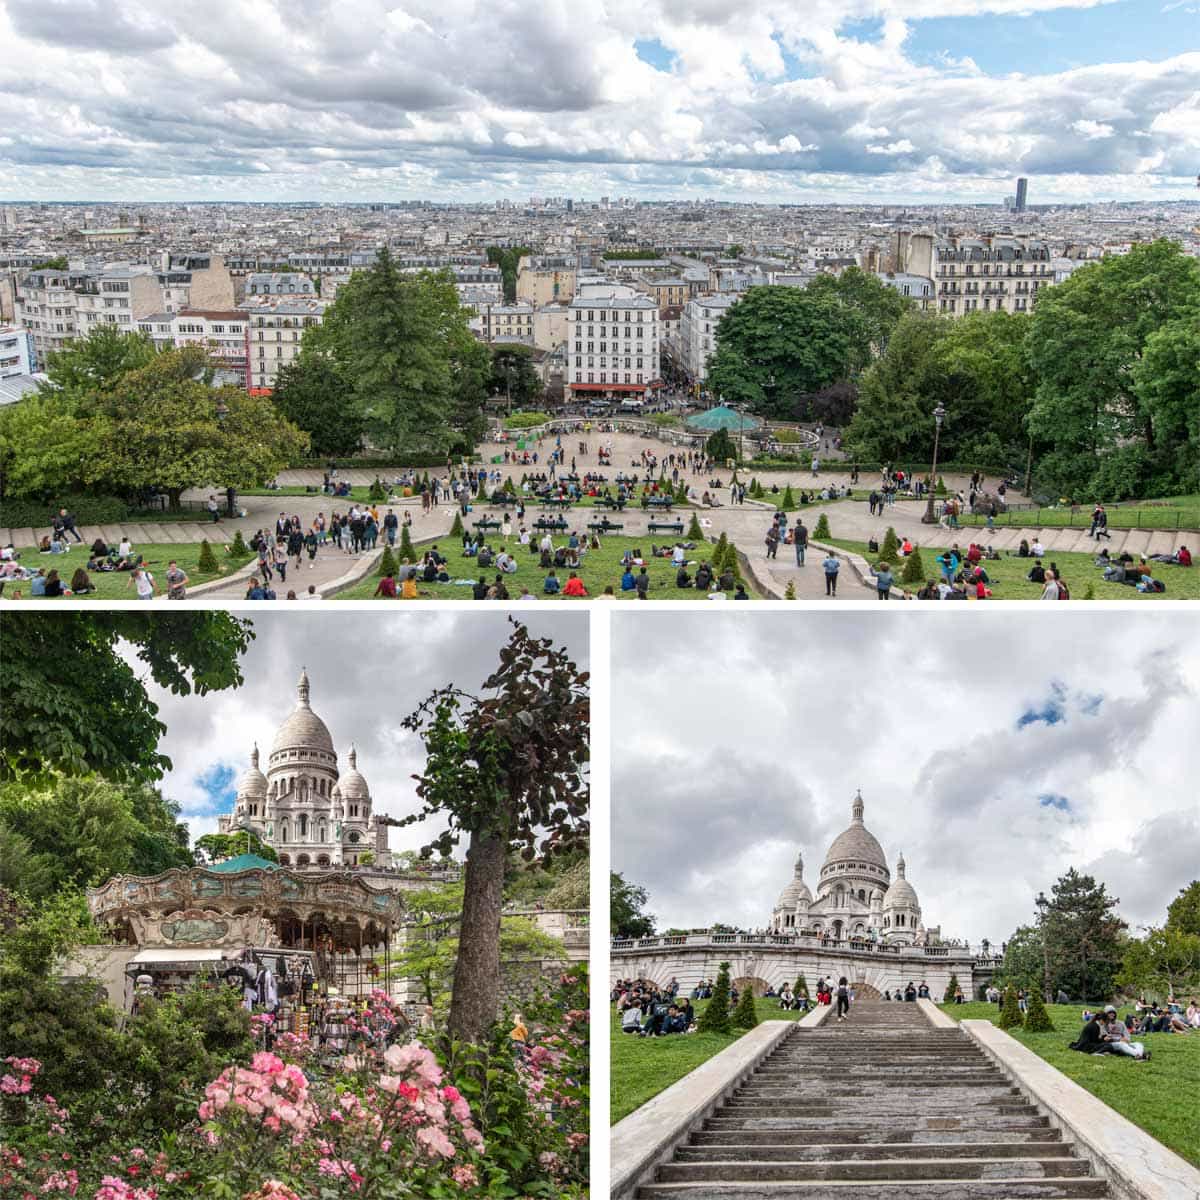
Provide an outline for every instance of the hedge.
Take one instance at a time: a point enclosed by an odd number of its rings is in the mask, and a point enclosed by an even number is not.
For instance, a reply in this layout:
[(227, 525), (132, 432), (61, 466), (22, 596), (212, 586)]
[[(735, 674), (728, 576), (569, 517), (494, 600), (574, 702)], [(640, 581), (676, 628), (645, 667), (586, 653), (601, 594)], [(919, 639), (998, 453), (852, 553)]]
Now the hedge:
[(516, 430), (534, 428), (548, 423), (553, 419), (549, 413), (538, 411), (513, 412), (503, 421), (504, 427), (509, 430)]
[(51, 515), (59, 508), (65, 508), (74, 515), (78, 525), (116, 524), (127, 520), (131, 510), (127, 502), (117, 497), (76, 495), (66, 494), (43, 502), (26, 498), (13, 498), (0, 501), (0, 527), (13, 529), (49, 527)]

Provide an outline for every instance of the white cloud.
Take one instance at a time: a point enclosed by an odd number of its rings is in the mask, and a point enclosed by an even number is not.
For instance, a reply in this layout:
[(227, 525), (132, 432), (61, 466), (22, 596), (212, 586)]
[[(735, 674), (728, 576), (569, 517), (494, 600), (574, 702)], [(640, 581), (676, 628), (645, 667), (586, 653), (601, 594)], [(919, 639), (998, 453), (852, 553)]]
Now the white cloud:
[(1073, 122), (1071, 128), (1077, 133), (1090, 140), (1110, 138), (1116, 133), (1113, 125), (1088, 119), (1081, 119)]
[(897, 155), (914, 153), (915, 147), (909, 139), (905, 138), (884, 145), (880, 144), (870, 144), (866, 146), (866, 153), (880, 155)]

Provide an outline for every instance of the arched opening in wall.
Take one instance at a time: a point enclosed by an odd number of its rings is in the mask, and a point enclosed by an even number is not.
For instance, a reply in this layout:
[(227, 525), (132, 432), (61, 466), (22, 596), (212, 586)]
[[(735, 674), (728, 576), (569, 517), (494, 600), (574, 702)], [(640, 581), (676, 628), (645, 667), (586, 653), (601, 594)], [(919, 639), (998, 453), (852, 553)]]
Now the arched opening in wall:
[(290, 866), (290, 856), (286, 854), (279, 854), (279, 862), (281, 866)]
[(766, 994), (770, 986), (766, 980), (756, 976), (741, 976), (732, 981), (734, 987), (738, 990), (739, 994), (748, 986), (752, 986), (755, 998), (760, 998)]
[(310, 865), (310, 858), (308, 854), (300, 854), (297, 858), (297, 866), (302, 867), (306, 867)]
[(322, 854), (317, 856), (317, 865), (327, 867), (330, 865), (330, 860), (329, 856), (325, 854)]
[(855, 994), (855, 1002), (863, 1000), (878, 1000), (882, 997), (880, 991), (875, 987), (863, 981), (855, 981), (850, 985)]
[(841, 939), (843, 928), (843, 922), (839, 919), (832, 921), (831, 932), (836, 939)]

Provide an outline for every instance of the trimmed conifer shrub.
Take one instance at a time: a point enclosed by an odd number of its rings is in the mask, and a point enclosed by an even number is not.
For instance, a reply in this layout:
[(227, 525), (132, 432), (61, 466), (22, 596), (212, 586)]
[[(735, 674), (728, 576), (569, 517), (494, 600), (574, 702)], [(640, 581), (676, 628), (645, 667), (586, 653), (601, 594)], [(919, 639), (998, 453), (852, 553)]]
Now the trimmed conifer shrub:
[(718, 974), (713, 987), (713, 994), (704, 1011), (698, 1018), (697, 1025), (699, 1032), (729, 1033), (731, 1029), (730, 998), (730, 963), (722, 962), (719, 966)]
[(796, 594), (794, 580), (789, 580), (785, 590), (784, 597), (785, 600), (796, 600)]
[(936, 487), (936, 494), (940, 496), (944, 496), (948, 494), (948, 490), (943, 477), (939, 476)]
[(698, 514), (693, 512), (689, 526), (686, 533), (686, 537), (689, 541), (702, 542), (705, 537), (703, 529), (700, 524)]
[(887, 530), (879, 552), (880, 561), (894, 563), (898, 560), (899, 542), (894, 528), (889, 526)]
[(818, 519), (811, 536), (815, 540), (827, 540), (832, 537), (826, 513), (821, 513)]
[(378, 576), (392, 575), (394, 577), (398, 570), (398, 563), (391, 547), (387, 546), (380, 558), (376, 572)]
[(712, 562), (714, 571), (719, 574), (724, 567), (725, 555), (728, 545), (728, 538), (726, 533), (722, 532), (716, 544), (713, 554)]
[(1030, 990), (1027, 999), (1027, 1009), (1024, 1020), (1024, 1028), (1030, 1032), (1051, 1032), (1055, 1029), (1053, 1023), (1046, 1009), (1040, 990), (1035, 988)]
[(1096, 597), (1095, 592), (1095, 587), (1093, 582), (1089, 582), (1086, 590), (1082, 598), (1085, 600), (1095, 600)]
[(228, 552), (230, 556), (242, 558), (249, 557), (250, 551), (245, 541), (241, 530), (235, 531), (234, 539), (229, 547)]
[(206, 539), (201, 542), (197, 563), (198, 571), (207, 574), (218, 574), (220, 569), (210, 543)]
[(457, 512), (449, 532), (450, 536), (461, 538), (464, 532), (464, 528), (461, 516), (461, 512)]
[(798, 997), (803, 996), (807, 997), (809, 994), (805, 976), (801, 973), (797, 977), (793, 990), (794, 994)]
[(402, 525), (399, 549), (399, 556), (401, 560), (407, 559), (410, 564), (416, 562), (417, 556), (415, 549), (412, 543), (408, 525)]
[(368, 495), (369, 502), (378, 503), (387, 499), (388, 492), (385, 486), (377, 476), (372, 482), (369, 488)]
[(512, 495), (516, 495), (516, 489), (511, 477), (507, 477), (504, 482), (502, 489), (507, 494)]
[(678, 484), (675, 494), (676, 503), (685, 504), (689, 502), (688, 490), (686, 482), (681, 479)]
[(1000, 1015), (997, 1025), (1004, 1030), (1021, 1026), (1024, 1019), (1019, 1007), (1016, 989), (1010, 984), (1005, 991)]
[(790, 511), (796, 507), (796, 501), (790, 484), (786, 486), (782, 501), (781, 506), (784, 511)]
[(943, 1002), (948, 1003), (953, 1002), (955, 994), (959, 989), (959, 985), (956, 973), (952, 973), (944, 993)]
[(901, 582), (905, 584), (917, 584), (925, 582), (924, 569), (920, 554), (919, 548), (914, 545), (912, 553), (906, 558), (901, 576)]
[(746, 1030), (752, 1029), (760, 1022), (756, 1010), (752, 984), (747, 981), (739, 996), (738, 1002), (732, 1015), (731, 1022), (734, 1027)]

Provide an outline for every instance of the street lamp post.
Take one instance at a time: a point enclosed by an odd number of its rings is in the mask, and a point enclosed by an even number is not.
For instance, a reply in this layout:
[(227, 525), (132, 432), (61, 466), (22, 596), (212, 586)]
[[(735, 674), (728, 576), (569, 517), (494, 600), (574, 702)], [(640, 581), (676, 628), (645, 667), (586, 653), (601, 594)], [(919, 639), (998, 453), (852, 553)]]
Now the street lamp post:
[(1045, 897), (1044, 892), (1039, 892), (1035, 902), (1039, 912), (1040, 928), (1043, 956), (1043, 997), (1048, 1004), (1050, 1000), (1050, 974), (1046, 936), (1046, 919), (1048, 910), (1051, 902)]
[(933, 413), (935, 424), (935, 437), (931, 475), (930, 490), (926, 511), (922, 518), (922, 523), (931, 525), (937, 522), (934, 506), (937, 478), (937, 464), (940, 436), (940, 429), (947, 413), (940, 401)]

